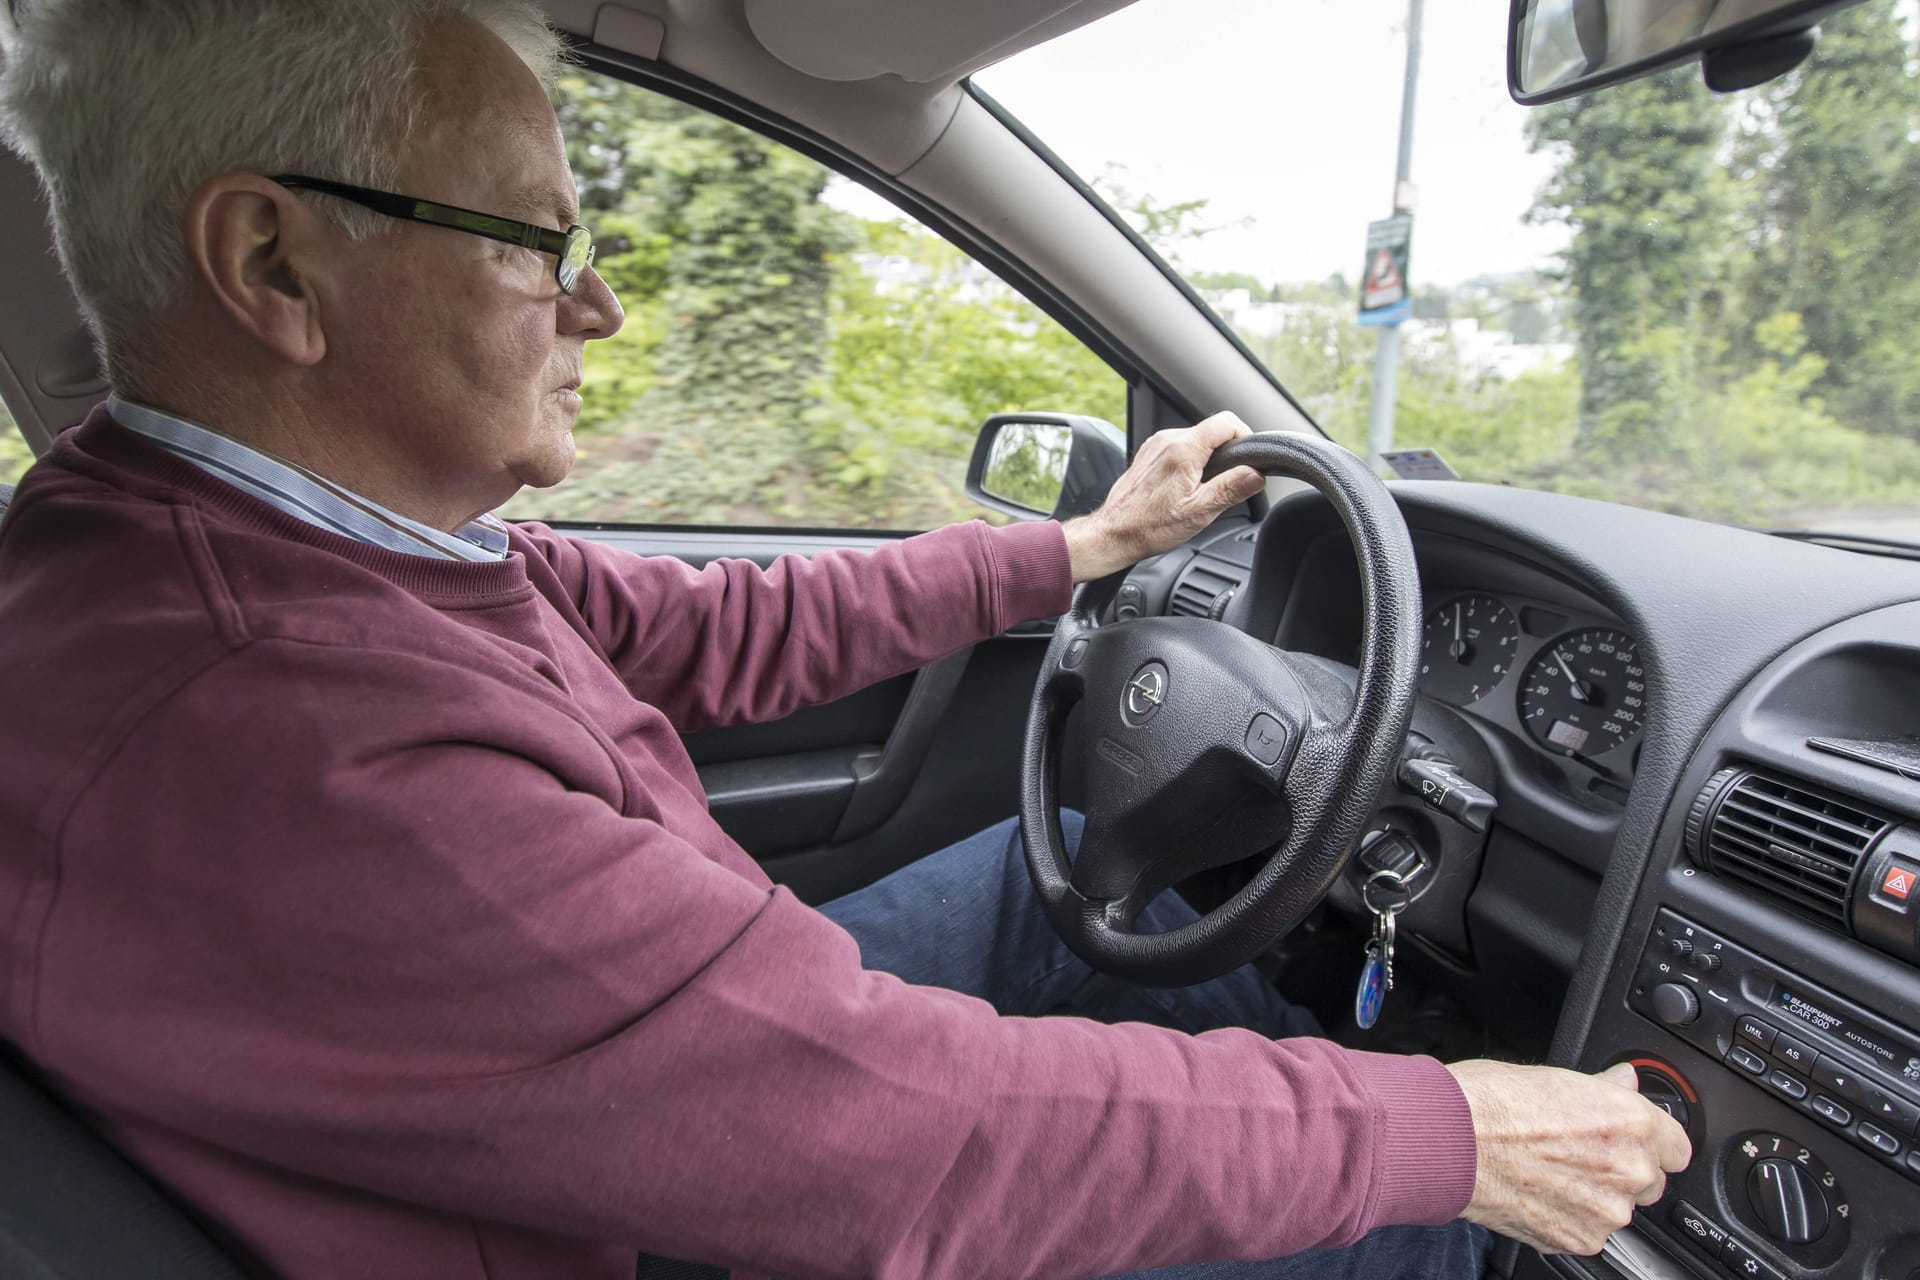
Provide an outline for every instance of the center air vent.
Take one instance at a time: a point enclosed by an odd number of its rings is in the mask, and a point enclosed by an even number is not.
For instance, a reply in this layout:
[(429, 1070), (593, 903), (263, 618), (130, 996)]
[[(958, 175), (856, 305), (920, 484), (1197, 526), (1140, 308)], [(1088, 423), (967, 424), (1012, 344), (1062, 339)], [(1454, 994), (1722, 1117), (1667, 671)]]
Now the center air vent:
[(1217, 604), (1243, 584), (1241, 578), (1220, 566), (1196, 560), (1183, 574), (1174, 588), (1169, 606), (1170, 614), (1205, 618), (1217, 616)]
[(1687, 823), (1687, 847), (1694, 861), (1719, 874), (1751, 884), (1836, 927), (1846, 929), (1851, 881), (1869, 849), (1891, 823), (1848, 799), (1816, 787), (1743, 768), (1729, 768), (1714, 774), (1694, 804)]

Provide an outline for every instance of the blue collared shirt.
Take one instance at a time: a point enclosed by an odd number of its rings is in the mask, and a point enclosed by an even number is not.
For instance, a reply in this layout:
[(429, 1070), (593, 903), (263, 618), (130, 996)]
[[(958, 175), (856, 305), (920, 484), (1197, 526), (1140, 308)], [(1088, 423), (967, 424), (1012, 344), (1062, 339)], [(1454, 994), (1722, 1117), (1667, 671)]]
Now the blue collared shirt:
[(508, 554), (506, 526), (492, 514), (482, 515), (453, 533), (437, 530), (392, 511), (301, 466), (273, 456), (185, 420), (112, 395), (106, 407), (115, 421), (183, 460), (287, 514), (344, 537), (396, 552), (469, 561), (499, 561)]

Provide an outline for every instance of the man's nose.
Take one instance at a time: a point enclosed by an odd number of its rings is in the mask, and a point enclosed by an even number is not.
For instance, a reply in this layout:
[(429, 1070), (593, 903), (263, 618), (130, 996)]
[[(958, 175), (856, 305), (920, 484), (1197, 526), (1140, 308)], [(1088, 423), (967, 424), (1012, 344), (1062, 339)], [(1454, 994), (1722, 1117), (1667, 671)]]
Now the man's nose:
[(613, 291), (595, 267), (589, 265), (582, 273), (572, 295), (563, 295), (557, 316), (559, 330), (566, 334), (582, 334), (589, 340), (610, 337), (622, 327), (625, 318), (623, 309)]

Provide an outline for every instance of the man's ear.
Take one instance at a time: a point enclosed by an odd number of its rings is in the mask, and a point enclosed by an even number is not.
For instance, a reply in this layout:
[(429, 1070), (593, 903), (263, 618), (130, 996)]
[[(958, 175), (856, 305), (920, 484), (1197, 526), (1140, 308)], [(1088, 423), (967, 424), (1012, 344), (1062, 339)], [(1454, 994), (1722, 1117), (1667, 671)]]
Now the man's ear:
[(256, 174), (230, 173), (207, 180), (190, 197), (185, 216), (185, 244), (191, 264), (219, 306), (240, 328), (282, 359), (298, 365), (316, 365), (327, 351), (314, 275), (325, 263), (326, 219), (287, 189)]

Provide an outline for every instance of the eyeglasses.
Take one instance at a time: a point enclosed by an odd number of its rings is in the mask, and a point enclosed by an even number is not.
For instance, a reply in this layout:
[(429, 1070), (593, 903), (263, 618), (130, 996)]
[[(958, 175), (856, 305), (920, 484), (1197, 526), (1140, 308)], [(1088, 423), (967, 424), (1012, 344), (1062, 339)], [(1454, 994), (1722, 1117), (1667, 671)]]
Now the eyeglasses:
[(270, 180), (290, 189), (305, 189), (341, 198), (395, 218), (450, 228), (556, 255), (555, 279), (563, 292), (571, 296), (583, 272), (592, 264), (595, 251), (592, 234), (586, 227), (574, 224), (565, 232), (441, 203), (327, 180), (289, 174), (275, 176)]

